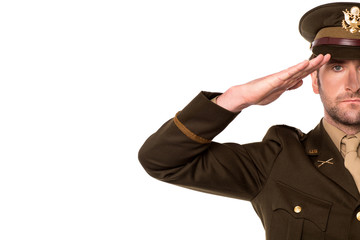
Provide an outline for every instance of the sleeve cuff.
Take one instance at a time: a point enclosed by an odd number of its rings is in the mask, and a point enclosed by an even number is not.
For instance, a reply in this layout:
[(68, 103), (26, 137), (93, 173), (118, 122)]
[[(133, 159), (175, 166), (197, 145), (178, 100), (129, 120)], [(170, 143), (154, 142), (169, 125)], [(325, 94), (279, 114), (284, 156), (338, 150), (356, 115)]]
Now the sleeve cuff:
[(175, 116), (174, 121), (175, 125), (187, 136), (193, 140), (200, 143), (209, 143), (217, 135), (226, 128), (231, 121), (238, 115), (238, 113), (234, 113), (223, 108), (219, 106), (210, 100), (221, 94), (218, 93), (200, 92), (184, 109)]

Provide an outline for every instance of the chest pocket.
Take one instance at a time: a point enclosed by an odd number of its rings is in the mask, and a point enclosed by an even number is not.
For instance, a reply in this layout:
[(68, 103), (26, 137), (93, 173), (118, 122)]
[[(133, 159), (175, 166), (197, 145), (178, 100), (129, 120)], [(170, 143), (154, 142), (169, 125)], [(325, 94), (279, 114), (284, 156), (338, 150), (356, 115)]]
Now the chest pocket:
[(274, 196), (274, 200), (272, 206), (273, 213), (270, 231), (270, 240), (276, 240), (284, 239), (289, 240), (311, 240), (315, 239), (319, 240), (324, 239), (325, 233), (327, 226), (328, 219), (332, 204), (326, 201), (317, 198), (295, 189), (281, 182), (276, 182), (277, 188)]

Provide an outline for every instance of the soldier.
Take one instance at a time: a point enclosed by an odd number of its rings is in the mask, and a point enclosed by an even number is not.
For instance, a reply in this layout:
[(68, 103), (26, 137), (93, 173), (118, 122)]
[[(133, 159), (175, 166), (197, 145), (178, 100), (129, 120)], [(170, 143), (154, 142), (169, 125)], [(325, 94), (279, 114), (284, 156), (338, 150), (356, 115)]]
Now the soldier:
[[(139, 153), (140, 162), (148, 173), (159, 180), (196, 190), (251, 201), (266, 230), (266, 239), (283, 240), (360, 239), (360, 159), (358, 155), (358, 147), (360, 140), (360, 24), (359, 3), (332, 3), (319, 6), (306, 13), (300, 20), (299, 29), (302, 36), (311, 43), (312, 55), (310, 59), (277, 73), (230, 88), (222, 94), (202, 92), (172, 119), (167, 122), (144, 143)], [(320, 96), (324, 109), (324, 117), (313, 130), (305, 134), (294, 128), (286, 126), (272, 126), (261, 142), (241, 145), (232, 143), (221, 144), (211, 140), (218, 134), (244, 109), (253, 105), (265, 105), (277, 100), (285, 91), (301, 87), (303, 78), (311, 74), (313, 91)]]

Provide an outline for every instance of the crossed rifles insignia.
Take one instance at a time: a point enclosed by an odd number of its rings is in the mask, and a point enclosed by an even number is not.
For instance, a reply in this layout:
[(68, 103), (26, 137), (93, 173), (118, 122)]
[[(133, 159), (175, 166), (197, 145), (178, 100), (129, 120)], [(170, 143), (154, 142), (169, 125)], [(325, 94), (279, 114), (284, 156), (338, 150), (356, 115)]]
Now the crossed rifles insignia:
[(344, 15), (344, 19), (342, 22), (342, 27), (346, 30), (354, 34), (355, 33), (360, 32), (360, 26), (359, 28), (360, 22), (360, 10), (358, 7), (354, 6), (354, 8), (353, 6), (349, 12), (346, 8), (346, 11), (343, 11)]
[(325, 164), (329, 164), (332, 165), (335, 163), (331, 161), (333, 161), (333, 158), (331, 158), (325, 161), (318, 160), (317, 162), (321, 164), (318, 165), (318, 169), (319, 168)]

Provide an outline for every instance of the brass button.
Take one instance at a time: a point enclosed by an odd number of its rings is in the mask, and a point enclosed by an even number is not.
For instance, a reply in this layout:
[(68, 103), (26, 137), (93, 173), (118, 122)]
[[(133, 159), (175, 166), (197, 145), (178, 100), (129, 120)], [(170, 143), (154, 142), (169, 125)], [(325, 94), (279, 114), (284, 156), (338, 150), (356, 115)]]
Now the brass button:
[[(303, 209), (299, 206), (295, 206), (294, 209), (295, 214), (296, 213), (300, 213), (302, 210)], [(359, 212), (359, 216), (360, 218), (360, 214)]]
[(357, 220), (360, 221), (360, 213), (359, 211), (356, 215)]

